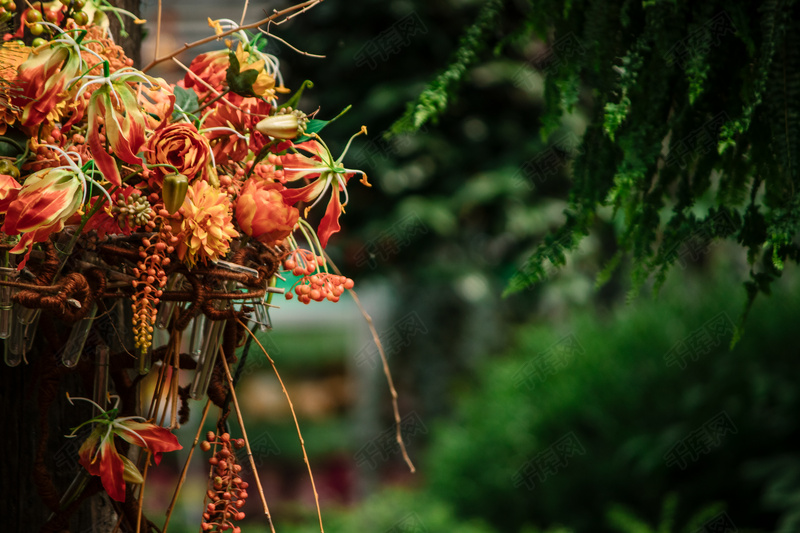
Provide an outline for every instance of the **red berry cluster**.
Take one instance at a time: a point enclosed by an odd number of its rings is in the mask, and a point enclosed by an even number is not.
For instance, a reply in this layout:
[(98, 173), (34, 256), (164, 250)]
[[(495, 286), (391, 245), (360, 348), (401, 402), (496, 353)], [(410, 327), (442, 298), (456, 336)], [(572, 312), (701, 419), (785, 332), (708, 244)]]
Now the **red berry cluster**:
[(200, 446), (203, 451), (208, 452), (214, 444), (220, 447), (208, 461), (213, 467), (210, 479), (211, 488), (207, 490), (207, 495), (210, 500), (203, 514), (203, 519), (201, 526), (202, 531), (226, 531), (231, 529), (233, 533), (241, 533), (240, 527), (232, 525), (234, 520), (241, 521), (246, 515), (241, 509), (246, 503), (248, 483), (243, 481), (239, 476), (242, 467), (236, 463), (236, 458), (232, 448), (241, 449), (245, 444), (243, 439), (231, 439), (229, 433), (223, 433), (218, 438), (215, 433), (210, 431)]
[(326, 260), (321, 256), (316, 256), (312, 251), (305, 249), (296, 249), (289, 253), (283, 264), (284, 269), (292, 272), (293, 275), (298, 277), (310, 275), (317, 271), (318, 267), (324, 265)]
[[(353, 280), (347, 277), (318, 271), (320, 266), (325, 265), (325, 259), (321, 256), (315, 256), (310, 250), (298, 249), (290, 253), (283, 263), (284, 269), (301, 278), (292, 287), (300, 302), (307, 304), (312, 300), (320, 302), (326, 299), (332, 302), (337, 302), (345, 289), (351, 289), (354, 285)], [(292, 299), (293, 295), (290, 289), (285, 295), (286, 299)]]
[[(309, 276), (305, 276), (298, 281), (294, 286), (294, 290), (297, 295), (300, 302), (307, 304), (312, 300), (320, 302), (326, 299), (332, 302), (338, 302), (341, 295), (345, 289), (351, 289), (354, 285), (354, 281), (348, 277), (325, 273), (320, 273)], [(286, 292), (286, 298), (290, 300), (293, 296), (291, 292)]]

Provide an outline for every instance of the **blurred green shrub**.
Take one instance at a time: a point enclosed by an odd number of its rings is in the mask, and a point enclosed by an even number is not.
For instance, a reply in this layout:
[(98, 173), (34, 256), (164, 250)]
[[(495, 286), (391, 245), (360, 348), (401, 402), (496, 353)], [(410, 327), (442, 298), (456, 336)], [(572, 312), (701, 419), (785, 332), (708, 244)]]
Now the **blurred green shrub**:
[(665, 287), (660, 301), (638, 301), (601, 318), (588, 313), (572, 317), (564, 326), (533, 325), (522, 328), (513, 351), (486, 364), (476, 385), (462, 399), (454, 418), (435, 427), (426, 467), (431, 493), (452, 503), (460, 516), (480, 517), (500, 531), (518, 531), (529, 525), (563, 524), (580, 532), (618, 531), (604, 518), (615, 503), (622, 504), (648, 523), (657, 523), (666, 493), (679, 493), (681, 502), (675, 511), (675, 523), (686, 524), (694, 512), (714, 502), (724, 502), (730, 520), (740, 531), (747, 527), (783, 532), (800, 531), (800, 431), (796, 317), (800, 316), (800, 291), (788, 281), (779, 286), (785, 297), (760, 302), (753, 310), (743, 340), (730, 352), (728, 346), (743, 295), (721, 280), (714, 284), (682, 276), (681, 286)]
[[(355, 532), (384, 533), (452, 533), (456, 531), (460, 533), (490, 533), (494, 531), (479, 519), (458, 519), (445, 501), (429, 497), (419, 492), (396, 489), (387, 489), (376, 493), (354, 507), (335, 510), (329, 509), (323, 511), (323, 522), (326, 533), (351, 533)], [(276, 525), (282, 533), (312, 533), (320, 530), (315, 516), (306, 516), (302, 525), (280, 524)], [(548, 533), (570, 533), (555, 530)]]

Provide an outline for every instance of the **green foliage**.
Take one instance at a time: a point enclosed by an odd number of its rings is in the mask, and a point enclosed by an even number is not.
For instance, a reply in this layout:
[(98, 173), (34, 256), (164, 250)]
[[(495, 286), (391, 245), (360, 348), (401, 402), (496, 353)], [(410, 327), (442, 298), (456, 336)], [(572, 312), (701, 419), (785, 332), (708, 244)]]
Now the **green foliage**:
[[(423, 531), (429, 533), (451, 533), (455, 531), (462, 533), (491, 533), (495, 531), (479, 520), (468, 520), (458, 519), (444, 500), (422, 496), (415, 492), (395, 489), (377, 492), (355, 507), (351, 508), (324, 512), (324, 530), (329, 533), (348, 533), (360, 531), (380, 532), (391, 531)], [(277, 528), (287, 533), (312, 533), (320, 530), (315, 515), (307, 515), (302, 525), (276, 524)], [(553, 530), (545, 533), (570, 533), (565, 531)]]
[(180, 113), (193, 116), (199, 108), (198, 96), (193, 89), (186, 89), (176, 85), (174, 89), (175, 101), (175, 109), (173, 112), (173, 119), (182, 114)]
[[(632, 260), (633, 295), (653, 275), (658, 287), (682, 250), (700, 235), (709, 243), (724, 239), (740, 242), (749, 252), (752, 287), (762, 293), (781, 272), (786, 261), (797, 261), (798, 248), (794, 241), (800, 226), (797, 197), (800, 182), (800, 9), (793, 0), (773, 0), (762, 2), (713, 0), (708, 2), (595, 0), (569, 2), (552, 0), (532, 3), (515, 29), (499, 27), (501, 45), (514, 54), (514, 47), (538, 38), (545, 41), (550, 59), (533, 58), (530, 64), (544, 73), (545, 109), (540, 125), (545, 139), (577, 105), (588, 112), (590, 123), (582, 139), (581, 153), (572, 170), (573, 181), (566, 225), (541, 243), (509, 283), (506, 294), (517, 292), (546, 278), (546, 261), (558, 265), (594, 228), (574, 223), (590, 221), (600, 208), (611, 207), (621, 221), (616, 243)], [(408, 111), (406, 124), (417, 127), (441, 112), (453, 97), (451, 80), (459, 79), (484, 46), (495, 18), (486, 15), (496, 4), (489, 3), (476, 24), (468, 30), (456, 59)], [(600, 278), (604, 281), (621, 262), (617, 255)], [(720, 216), (727, 222), (720, 228)]]
[(652, 527), (638, 517), (635, 512), (619, 504), (613, 504), (607, 513), (607, 520), (611, 528), (621, 533), (695, 533), (709, 531), (706, 525), (724, 512), (724, 505), (720, 503), (713, 503), (705, 506), (693, 514), (682, 528), (678, 528), (675, 524), (675, 518), (678, 508), (679, 498), (673, 492), (664, 499), (661, 510), (661, 516), (657, 526)]
[[(453, 417), (433, 429), (431, 454), (421, 469), (429, 473), (433, 494), (449, 498), (460, 515), (482, 517), (501, 531), (517, 531), (526, 525), (562, 524), (578, 532), (645, 531), (684, 531), (698, 531), (698, 510), (709, 512), (707, 507), (722, 504), (740, 531), (794, 531), (800, 512), (800, 459), (794, 443), (797, 438), (796, 414), (800, 399), (795, 382), (796, 348), (793, 321), (799, 312), (798, 286), (781, 279), (782, 300), (757, 302), (749, 320), (750, 331), (731, 352), (727, 347), (734, 329), (733, 319), (743, 303), (729, 290), (730, 276), (718, 273), (718, 285), (704, 288), (701, 280), (675, 273), (666, 284), (679, 283), (686, 290), (682, 297), (667, 289), (660, 301), (640, 300), (615, 312), (613, 317), (572, 316), (569, 330), (546, 324), (519, 331), (517, 345), (505, 358), (496, 358), (482, 367), (478, 383), (471, 385)], [(737, 428), (708, 448), (687, 458), (685, 464), (669, 464), (668, 454), (722, 412)], [(570, 433), (579, 441), (584, 453), (574, 453), (543, 477), (530, 477), (536, 483), (531, 490), (514, 477), (526, 473), (525, 466)], [(558, 351), (558, 343), (567, 337), (575, 342), (572, 352)], [(678, 494), (679, 504), (664, 502), (664, 494)], [(722, 326), (712, 338), (709, 334), (712, 322)], [(670, 357), (683, 357), (683, 364), (669, 363)], [(543, 369), (530, 382), (531, 368)], [(601, 523), (611, 508), (610, 523)]]
[(503, 6), (503, 0), (489, 0), (481, 11), (475, 23), (467, 29), (459, 44), (451, 63), (419, 96), (416, 102), (409, 103), (405, 115), (394, 124), (390, 130), (391, 134), (395, 135), (418, 130), (431, 120), (436, 120), (448, 106), (456, 90), (463, 80), (469, 68), (473, 66), (477, 60), (481, 51), (485, 48), (490, 34), (493, 30)]

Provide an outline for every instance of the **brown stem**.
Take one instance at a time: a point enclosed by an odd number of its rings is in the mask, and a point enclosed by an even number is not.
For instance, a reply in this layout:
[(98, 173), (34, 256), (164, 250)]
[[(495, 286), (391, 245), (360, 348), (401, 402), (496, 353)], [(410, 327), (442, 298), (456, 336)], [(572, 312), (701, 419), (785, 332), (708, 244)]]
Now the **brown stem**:
[[(271, 364), (274, 371), (289, 405), (298, 435), (305, 462), (307, 466), (308, 472), (315, 498), (316, 507), (318, 512), (319, 524), (321, 533), (324, 533), (318, 495), (308, 457), (295, 411), (289, 395), (272, 358), (268, 354), (264, 347), (253, 333), (243, 322), (239, 321), (240, 325), (245, 329), (262, 350), (262, 351)], [(233, 396), (234, 402), (236, 401), (235, 396)]]
[(220, 351), (221, 356), (217, 360), (221, 359), (226, 376), (230, 389), (231, 396), (233, 400), (234, 406), (246, 446), (247, 453), (257, 486), (264, 510), (268, 520), (271, 532), (275, 533), (273, 522), (269, 510), (254, 460), (246, 432), (242, 416), (234, 389), (232, 377), (229, 368), (223, 348), (221, 346)]
[[(385, 376), (391, 393), (393, 410), (396, 427), (396, 440), (400, 447), (404, 460), (410, 469), (411, 473), (415, 473), (415, 468), (408, 454), (402, 438), (401, 429), (401, 418), (399, 413), (398, 400), (398, 395), (394, 386), (392, 377), (385, 352), (371, 317), (366, 311), (362, 305), (356, 293), (353, 289), (348, 289), (366, 322), (369, 328), (380, 355)], [(326, 260), (332, 267), (338, 276), (343, 274), (331, 259), (325, 251), (324, 253)]]
[(136, 530), (137, 533), (141, 531), (142, 511), (143, 502), (144, 496), (145, 485), (150, 461), (151, 453), (149, 450), (147, 450), (146, 457), (143, 474), (142, 473), (143, 480), (140, 489), (138, 497), (137, 523)]
[(179, 481), (176, 487), (172, 498), (166, 513), (166, 519), (161, 533), (167, 533), (169, 523), (174, 507), (183, 484), (185, 480), (194, 451), (200, 439), (203, 427), (205, 421), (211, 405), (210, 400), (207, 400), (199, 424), (197, 433), (181, 473)]
[(154, 66), (162, 62), (170, 59), (190, 49), (215, 40), (219, 40), (233, 33), (244, 30), (255, 28), (295, 11), (304, 10), (322, 2), (324, 0), (307, 0), (307, 1), (274, 13), (266, 18), (254, 23), (237, 27), (217, 35), (210, 36), (191, 43), (184, 44), (181, 48), (171, 53), (154, 60), (142, 69), (142, 72), (146, 72)]

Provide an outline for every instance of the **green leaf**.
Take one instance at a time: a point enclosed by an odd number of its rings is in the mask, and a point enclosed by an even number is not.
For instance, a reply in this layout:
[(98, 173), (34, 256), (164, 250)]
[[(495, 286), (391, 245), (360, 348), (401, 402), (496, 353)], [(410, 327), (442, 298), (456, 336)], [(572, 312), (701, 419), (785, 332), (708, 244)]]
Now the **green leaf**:
[(181, 117), (181, 112), (190, 115), (196, 112), (199, 108), (198, 96), (193, 89), (185, 89), (177, 85), (174, 87), (175, 105), (176, 110), (173, 113), (172, 118), (176, 119)]
[(311, 134), (320, 132), (323, 128), (332, 123), (342, 116), (351, 109), (352, 105), (348, 105), (345, 109), (340, 112), (337, 116), (329, 120), (315, 119), (311, 119), (307, 122), (304, 135), (294, 141), (297, 144), (304, 142), (311, 139)]
[(283, 104), (279, 106), (279, 109), (292, 108), (296, 108), (299, 101), (303, 93), (306, 88), (313, 88), (314, 86), (313, 82), (309, 80), (305, 80), (301, 85), (299, 89), (292, 96), (288, 101)]
[(229, 55), (230, 64), (226, 74), (226, 81), (229, 87), (230, 91), (244, 97), (258, 97), (253, 91), (253, 86), (257, 79), (259, 71), (254, 69), (240, 71), (240, 64), (234, 52), (232, 50)]

